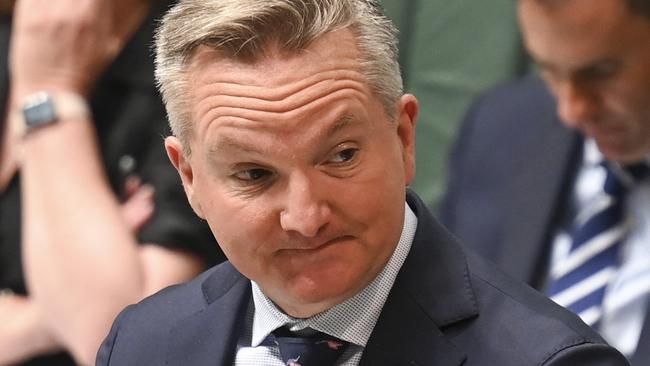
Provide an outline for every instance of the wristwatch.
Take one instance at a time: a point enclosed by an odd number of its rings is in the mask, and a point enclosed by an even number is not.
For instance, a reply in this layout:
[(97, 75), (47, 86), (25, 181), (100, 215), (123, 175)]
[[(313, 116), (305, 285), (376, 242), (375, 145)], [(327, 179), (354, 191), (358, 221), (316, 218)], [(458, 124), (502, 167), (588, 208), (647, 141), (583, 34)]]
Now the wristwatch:
[(35, 129), (50, 125), (62, 120), (80, 118), (87, 118), (90, 114), (88, 104), (82, 96), (72, 93), (64, 93), (50, 94), (46, 92), (39, 92), (25, 97), (22, 111), (25, 127), (25, 134), (28, 134)]

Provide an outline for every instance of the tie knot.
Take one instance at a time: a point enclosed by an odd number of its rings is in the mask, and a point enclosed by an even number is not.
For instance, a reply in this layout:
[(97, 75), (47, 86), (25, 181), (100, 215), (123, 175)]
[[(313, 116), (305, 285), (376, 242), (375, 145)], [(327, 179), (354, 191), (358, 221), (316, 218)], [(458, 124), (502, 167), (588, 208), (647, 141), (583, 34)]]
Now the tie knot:
[(348, 343), (337, 338), (321, 332), (317, 332), (308, 336), (297, 336), (284, 327), (275, 330), (273, 333), (275, 337), (275, 342), (279, 349), (283, 362), (288, 366), (332, 366), (341, 355), (347, 347)]

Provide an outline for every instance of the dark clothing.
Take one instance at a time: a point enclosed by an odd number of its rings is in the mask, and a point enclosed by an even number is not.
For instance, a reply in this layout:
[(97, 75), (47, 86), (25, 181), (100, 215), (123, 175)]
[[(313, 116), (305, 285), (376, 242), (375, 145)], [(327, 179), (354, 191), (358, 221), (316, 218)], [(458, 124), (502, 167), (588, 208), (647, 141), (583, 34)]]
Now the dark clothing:
[[(533, 365), (604, 366), (627, 365), (625, 359), (575, 316), (526, 286), (503, 275), (478, 256), (465, 252), (448, 233), (434, 219), (421, 200), (409, 192), (407, 202), (419, 219), (412, 247), (396, 279), (363, 354), (360, 365), (521, 366)], [(251, 283), (227, 262), (208, 271), (190, 283), (169, 288), (128, 308), (120, 314), (98, 354), (97, 365), (232, 365), (251, 297)]]
[(553, 231), (564, 218), (560, 216), (567, 204), (582, 155), (582, 140), (579, 134), (564, 127), (556, 115), (554, 100), (540, 79), (532, 78), (497, 89), (482, 96), (472, 105), (462, 126), (448, 165), (450, 173), (446, 193), (441, 203), (440, 219), (449, 230), (460, 238), (462, 243), (500, 265), (505, 272), (540, 289), (545, 281)]
[[(583, 139), (577, 132), (565, 128), (557, 117), (555, 101), (540, 79), (530, 78), (496, 88), (480, 97), (473, 105), (464, 122), (449, 163), (450, 175), (447, 192), (441, 204), (441, 221), (466, 245), (495, 263), (508, 274), (539, 289), (544, 289), (553, 240), (558, 224), (568, 221), (563, 216), (571, 199), (571, 194), (582, 159)], [(635, 366), (650, 365), (650, 325), (645, 325), (636, 351), (630, 361)], [(650, 322), (650, 316), (646, 316), (646, 323)]]
[[(153, 74), (153, 58), (151, 48), (155, 21), (166, 11), (166, 6), (158, 5), (153, 8), (150, 15), (119, 56), (98, 81), (91, 99), (91, 105), (104, 165), (111, 187), (117, 196), (122, 196), (127, 174), (134, 174), (155, 188), (155, 213), (138, 234), (138, 242), (143, 243), (152, 243), (171, 249), (183, 250), (205, 260), (208, 267), (225, 259), (207, 225), (194, 214), (189, 205), (177, 173), (167, 158), (162, 137), (169, 135), (165, 111), (155, 86)], [(21, 264), (20, 243), (20, 177), (17, 173), (6, 190), (0, 193), (0, 289), (7, 288), (19, 294), (26, 294)], [(6, 89), (8, 77), (6, 61), (10, 28), (6, 18), (0, 26), (0, 43), (2, 58), (0, 62), (0, 93)], [(136, 163), (130, 172), (121, 167), (130, 161)], [(5, 94), (0, 101), (0, 111), (4, 111), (7, 98)], [(65, 363), (41, 363), (61, 365)]]

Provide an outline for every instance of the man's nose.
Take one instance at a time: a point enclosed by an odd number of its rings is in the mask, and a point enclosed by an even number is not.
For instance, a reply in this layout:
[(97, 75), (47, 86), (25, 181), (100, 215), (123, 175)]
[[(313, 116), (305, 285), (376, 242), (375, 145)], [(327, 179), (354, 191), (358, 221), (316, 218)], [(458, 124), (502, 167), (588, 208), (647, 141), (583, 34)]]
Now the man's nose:
[(582, 85), (574, 81), (565, 81), (556, 87), (557, 109), (558, 115), (564, 124), (571, 128), (579, 128), (583, 123), (592, 122), (598, 118), (599, 103), (595, 91), (590, 89), (589, 85)]
[(319, 182), (314, 179), (302, 174), (296, 174), (290, 178), (287, 188), (287, 193), (285, 199), (284, 207), (280, 214), (280, 221), (282, 229), (289, 232), (290, 231), (298, 233), (305, 237), (313, 237), (317, 236), (321, 229), (325, 227), (329, 221), (331, 212), (328, 202), (325, 196), (327, 193), (327, 189), (319, 184)]

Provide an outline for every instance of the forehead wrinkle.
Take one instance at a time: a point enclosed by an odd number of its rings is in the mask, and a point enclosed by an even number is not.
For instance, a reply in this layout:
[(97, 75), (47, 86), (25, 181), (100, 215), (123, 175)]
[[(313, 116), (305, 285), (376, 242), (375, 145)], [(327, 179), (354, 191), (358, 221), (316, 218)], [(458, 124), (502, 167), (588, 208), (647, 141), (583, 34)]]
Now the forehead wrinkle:
[(307, 99), (320, 93), (330, 92), (336, 88), (346, 86), (339, 84), (349, 81), (365, 85), (365, 79), (360, 73), (353, 71), (331, 70), (288, 84), (275, 87), (251, 86), (230, 82), (217, 81), (200, 87), (197, 91), (197, 97), (201, 99), (197, 104), (197, 113), (199, 117), (208, 110), (220, 105), (232, 107), (248, 108), (254, 110), (267, 110), (279, 112), (288, 110), (292, 108), (296, 108), (302, 99)]
[(352, 80), (342, 80), (336, 81), (328, 80), (300, 92), (280, 101), (270, 101), (260, 100), (254, 97), (245, 96), (217, 95), (206, 98), (197, 106), (197, 113), (199, 118), (210, 120), (217, 119), (222, 111), (227, 111), (226, 113), (236, 113), (239, 111), (247, 116), (257, 112), (262, 113), (269, 113), (282, 114), (301, 109), (307, 108), (314, 104), (326, 99), (330, 95), (336, 95), (340, 92), (348, 90), (363, 93), (365, 90), (363, 84)]
[[(227, 107), (219, 106), (211, 109), (204, 114), (202, 119), (210, 122), (202, 126), (207, 129), (210, 124), (220, 121), (225, 124), (228, 121), (238, 121), (243, 128), (268, 128), (272, 126), (291, 129), (297, 123), (308, 113), (312, 110), (317, 109), (321, 106), (326, 106), (339, 100), (356, 100), (363, 104), (367, 103), (367, 95), (364, 93), (361, 85), (357, 83), (347, 81), (339, 84), (346, 87), (336, 87), (332, 92), (324, 93), (320, 93), (315, 97), (301, 103), (296, 103), (297, 107), (293, 105), (272, 111), (264, 110), (251, 109), (247, 107)], [(289, 121), (295, 123), (288, 123), (268, 124), (273, 121)]]
[[(201, 86), (197, 90), (208, 87), (213, 84), (219, 84), (221, 93), (244, 94), (251, 93), (264, 100), (281, 100), (301, 89), (314, 84), (320, 80), (348, 78), (366, 80), (360, 70), (360, 66), (357, 61), (339, 61), (304, 77), (297, 77), (295, 73), (299, 71), (286, 66), (285, 69), (292, 72), (286, 77), (281, 77), (271, 74), (272, 70), (266, 71), (257, 69), (249, 70), (239, 70), (235, 68), (236, 73), (230, 72), (226, 69), (218, 68), (222, 73), (210, 73), (201, 78)], [(218, 64), (213, 66), (217, 68)]]

